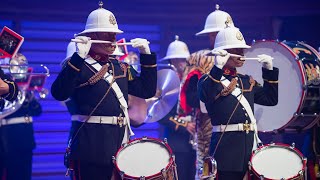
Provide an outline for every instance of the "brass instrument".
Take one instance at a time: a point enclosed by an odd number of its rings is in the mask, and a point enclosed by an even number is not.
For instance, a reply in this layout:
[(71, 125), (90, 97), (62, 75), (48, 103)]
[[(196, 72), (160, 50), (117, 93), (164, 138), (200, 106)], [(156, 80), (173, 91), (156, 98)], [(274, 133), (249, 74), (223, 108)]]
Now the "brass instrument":
[(19, 87), (18, 95), (16, 100), (12, 102), (5, 100), (3, 109), (0, 112), (0, 120), (12, 114), (18, 110), (22, 105), (26, 99), (26, 95), (30, 90), (33, 94), (36, 91), (41, 99), (45, 98), (48, 94), (48, 90), (43, 87), (47, 77), (50, 76), (49, 70), (46, 66), (42, 65), (40, 66), (45, 69), (46, 73), (34, 73), (32, 68), (28, 66), (28, 62), (25, 56), (20, 53), (16, 53), (18, 54), (11, 59), (10, 58), (9, 63), (4, 62), (5, 60), (3, 58), (0, 64), (0, 68), (6, 73), (12, 76), (13, 80), (16, 82)]

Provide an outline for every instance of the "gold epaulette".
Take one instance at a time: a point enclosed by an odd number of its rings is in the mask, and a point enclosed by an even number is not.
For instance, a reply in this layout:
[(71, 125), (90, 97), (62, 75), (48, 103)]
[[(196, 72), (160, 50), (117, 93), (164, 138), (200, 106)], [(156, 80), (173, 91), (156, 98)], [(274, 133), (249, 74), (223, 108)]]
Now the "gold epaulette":
[(243, 92), (251, 92), (253, 88), (256, 84), (256, 81), (252, 78), (254, 77), (250, 76), (250, 81), (249, 79), (250, 87), (249, 89), (244, 89)]

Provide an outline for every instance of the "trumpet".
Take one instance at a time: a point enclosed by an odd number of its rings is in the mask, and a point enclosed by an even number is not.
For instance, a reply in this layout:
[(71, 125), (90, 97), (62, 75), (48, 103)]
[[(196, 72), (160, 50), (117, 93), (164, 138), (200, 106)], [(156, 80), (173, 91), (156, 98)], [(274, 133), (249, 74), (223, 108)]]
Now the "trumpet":
[(0, 64), (0, 68), (4, 70), (7, 70), (10, 75), (16, 80), (22, 79), (26, 78), (27, 75), (44, 75), (47, 77), (51, 76), (50, 75), (49, 69), (45, 66), (42, 63), (40, 66), (45, 69), (46, 72), (44, 73), (37, 73), (31, 72), (30, 65), (29, 67), (28, 62), (24, 55), (18, 53), (14, 58), (10, 59), (9, 63), (1, 62)]
[(33, 68), (29, 66), (27, 60), (25, 56), (19, 53), (11, 59), (9, 63), (1, 62), (0, 64), (0, 68), (4, 70), (4, 72), (10, 74), (19, 87), (18, 95), (16, 100), (12, 102), (5, 100), (4, 106), (2, 110), (0, 110), (0, 119), (2, 119), (17, 111), (23, 104), (26, 99), (27, 92), (35, 93), (34, 91), (38, 92), (40, 98), (43, 99), (47, 96), (49, 91), (43, 87), (47, 77), (51, 76), (49, 70), (45, 65), (39, 65), (46, 70), (44, 73), (36, 73), (32, 72)]

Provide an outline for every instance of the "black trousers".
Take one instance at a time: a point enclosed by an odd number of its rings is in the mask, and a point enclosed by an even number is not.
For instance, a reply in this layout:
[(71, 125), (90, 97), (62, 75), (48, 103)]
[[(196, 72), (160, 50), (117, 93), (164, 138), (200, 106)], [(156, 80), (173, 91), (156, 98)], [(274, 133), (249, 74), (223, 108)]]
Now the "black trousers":
[(193, 180), (195, 179), (196, 169), (196, 165), (195, 167), (196, 161), (196, 154), (193, 150), (192, 152), (174, 152), (175, 157), (177, 166), (178, 178), (182, 180)]
[(226, 171), (218, 171), (217, 174), (217, 180), (243, 180), (244, 176), (245, 176), (246, 172), (242, 172)]
[(113, 168), (114, 168), (113, 164), (107, 165), (103, 165), (91, 163), (77, 161), (73, 161), (74, 170), (71, 174), (71, 179), (74, 180), (110, 180), (112, 176), (113, 172)]
[(28, 151), (15, 151), (14, 153), (6, 154), (5, 160), (0, 162), (0, 164), (2, 175), (2, 180), (31, 180), (32, 170), (32, 154), (33, 156), (32, 150)]

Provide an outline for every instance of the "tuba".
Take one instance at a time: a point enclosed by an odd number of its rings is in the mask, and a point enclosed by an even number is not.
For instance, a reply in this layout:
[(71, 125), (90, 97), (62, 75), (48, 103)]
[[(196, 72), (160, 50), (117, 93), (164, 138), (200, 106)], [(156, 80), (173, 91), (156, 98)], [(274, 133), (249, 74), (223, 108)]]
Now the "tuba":
[[(40, 66), (45, 69), (46, 73), (36, 73), (32, 72), (33, 68), (28, 66), (28, 62), (25, 56), (18, 52), (12, 59), (1, 59), (0, 66), (3, 71), (12, 77), (12, 78), (17, 84), (19, 88), (18, 96), (16, 100), (11, 102), (4, 99), (2, 99), (2, 106), (0, 112), (0, 119), (3, 119), (17, 111), (23, 104), (25, 101), (27, 92), (38, 92), (40, 98), (42, 99), (46, 97), (49, 91), (43, 87), (47, 77), (50, 76), (49, 70), (46, 66), (42, 65)], [(9, 62), (5, 61), (9, 60)]]

